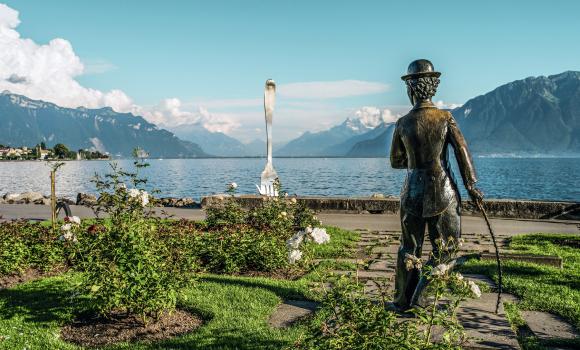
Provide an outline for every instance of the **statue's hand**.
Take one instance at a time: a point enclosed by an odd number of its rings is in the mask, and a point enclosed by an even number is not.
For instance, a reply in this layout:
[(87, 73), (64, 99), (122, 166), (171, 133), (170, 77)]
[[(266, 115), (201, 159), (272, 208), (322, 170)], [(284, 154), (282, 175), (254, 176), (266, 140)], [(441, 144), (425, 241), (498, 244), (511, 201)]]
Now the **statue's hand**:
[(473, 201), (477, 203), (480, 202), (482, 202), (484, 195), (482, 191), (477, 188), (473, 185), (467, 187), (467, 190), (472, 200)]

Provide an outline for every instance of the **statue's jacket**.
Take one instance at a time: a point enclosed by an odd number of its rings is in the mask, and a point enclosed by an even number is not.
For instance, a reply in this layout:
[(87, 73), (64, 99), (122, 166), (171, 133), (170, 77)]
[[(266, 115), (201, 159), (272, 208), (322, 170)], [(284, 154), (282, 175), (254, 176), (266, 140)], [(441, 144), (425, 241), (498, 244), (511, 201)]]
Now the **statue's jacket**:
[(432, 103), (424, 103), (416, 106), (406, 115), (397, 121), (393, 136), (390, 157), (392, 168), (407, 169), (407, 175), (401, 193), (401, 206), (407, 212), (420, 217), (430, 217), (438, 215), (445, 211), (453, 203), (460, 203), (460, 196), (450, 168), (447, 151), (449, 144), (453, 147), (461, 175), (466, 186), (473, 185), (477, 180), (471, 157), (464, 138), (456, 122), (450, 112), (438, 109)]

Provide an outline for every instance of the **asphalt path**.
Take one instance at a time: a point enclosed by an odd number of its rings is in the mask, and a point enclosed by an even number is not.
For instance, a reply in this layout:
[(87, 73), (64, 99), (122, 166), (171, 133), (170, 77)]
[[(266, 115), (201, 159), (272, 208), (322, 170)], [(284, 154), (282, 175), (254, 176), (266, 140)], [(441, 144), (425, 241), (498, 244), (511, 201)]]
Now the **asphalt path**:
[[(324, 224), (352, 230), (358, 229), (376, 231), (400, 231), (400, 220), (398, 215), (376, 214), (356, 214), (322, 213), (317, 216)], [(554, 220), (525, 220), (492, 218), (492, 224), (497, 233), (501, 235), (511, 235), (527, 233), (565, 233), (580, 234), (580, 221)], [(21, 219), (34, 220), (48, 220), (50, 216), (50, 207), (43, 205), (21, 204), (0, 204), (0, 219), (5, 220)], [(205, 218), (205, 212), (201, 209), (161, 208), (155, 208), (157, 215), (170, 215), (174, 217), (195, 220), (201, 220)], [(482, 218), (478, 216), (463, 216), (462, 221), (463, 232), (486, 232), (486, 227)], [(72, 214), (84, 218), (96, 217), (92, 210), (86, 207), (71, 205)]]

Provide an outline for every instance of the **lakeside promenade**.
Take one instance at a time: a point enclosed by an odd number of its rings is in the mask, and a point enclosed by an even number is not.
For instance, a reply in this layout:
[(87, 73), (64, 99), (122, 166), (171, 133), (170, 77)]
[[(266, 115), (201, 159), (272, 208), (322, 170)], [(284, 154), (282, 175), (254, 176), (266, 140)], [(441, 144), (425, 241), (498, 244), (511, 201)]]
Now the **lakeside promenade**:
[[(361, 214), (339, 213), (321, 213), (317, 215), (324, 224), (351, 230), (358, 230), (381, 231), (400, 232), (400, 219), (398, 214)], [(507, 236), (528, 233), (561, 233), (580, 234), (580, 221), (568, 220), (540, 220), (492, 218), (492, 224), (498, 235)], [(32, 220), (50, 220), (50, 206), (23, 204), (0, 204), (0, 212), (1, 220), (23, 219)], [(156, 208), (157, 213), (161, 213), (162, 210), (176, 218), (196, 220), (201, 220), (205, 218), (205, 211), (201, 209)], [(463, 215), (462, 220), (462, 226), (463, 232), (488, 232), (481, 216), (473, 216)], [(91, 218), (95, 215), (90, 208), (82, 206), (70, 205), (72, 214), (81, 218)]]

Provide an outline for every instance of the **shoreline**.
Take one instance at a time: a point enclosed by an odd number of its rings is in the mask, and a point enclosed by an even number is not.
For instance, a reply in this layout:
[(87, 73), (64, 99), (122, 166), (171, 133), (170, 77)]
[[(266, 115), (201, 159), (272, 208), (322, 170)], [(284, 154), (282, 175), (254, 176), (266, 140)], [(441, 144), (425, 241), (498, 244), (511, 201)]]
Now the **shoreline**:
[[(570, 201), (557, 201), (510, 199), (484, 199), (484, 207), (490, 216), (500, 218), (554, 220), (580, 220), (580, 202)], [(323, 213), (378, 214), (399, 214), (400, 198), (393, 196), (378, 195), (359, 197), (289, 196), (297, 199), (300, 203), (317, 212)], [(231, 197), (225, 194), (203, 196), (199, 202), (191, 197), (157, 197), (154, 204), (159, 207), (191, 209), (204, 209)], [(0, 196), (0, 204), (21, 204), (50, 205), (50, 197), (37, 192), (26, 192), (22, 193), (8, 193)], [(94, 194), (86, 193), (78, 193), (75, 200), (63, 196), (57, 199), (68, 204), (89, 207), (97, 202), (97, 198)], [(243, 208), (251, 208), (262, 205), (265, 197), (258, 195), (241, 194), (233, 197)], [(478, 211), (470, 201), (462, 200), (462, 211), (463, 215), (479, 215)]]

